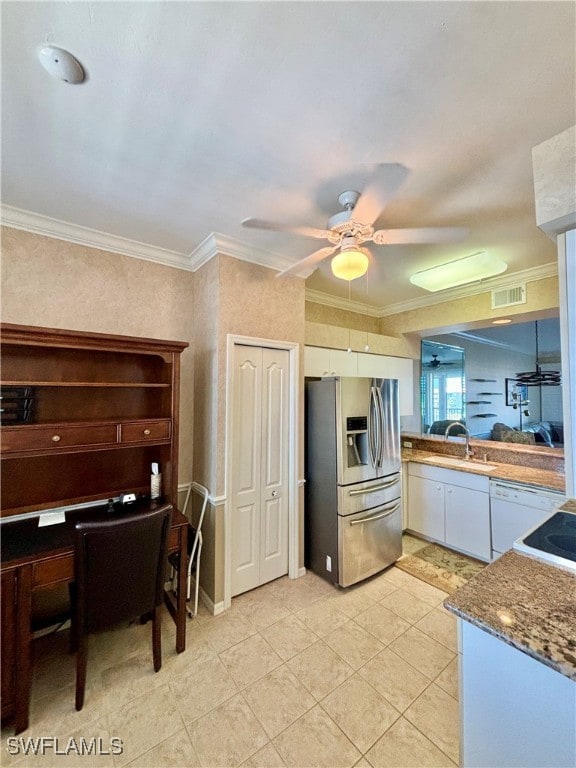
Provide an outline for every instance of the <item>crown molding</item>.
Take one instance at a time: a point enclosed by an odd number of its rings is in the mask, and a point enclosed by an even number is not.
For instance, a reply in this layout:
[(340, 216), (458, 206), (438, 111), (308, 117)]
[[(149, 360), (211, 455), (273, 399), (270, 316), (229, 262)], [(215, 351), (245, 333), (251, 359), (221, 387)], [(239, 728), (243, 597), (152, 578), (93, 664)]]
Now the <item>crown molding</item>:
[(113, 235), (89, 228), (10, 206), (0, 205), (0, 218), (2, 225), (81, 245), (150, 261), (186, 270), (191, 270), (188, 257), (182, 253), (150, 245), (137, 241)]
[(537, 281), (544, 278), (558, 276), (557, 262), (552, 262), (531, 268), (522, 271), (483, 280), (467, 285), (441, 291), (405, 301), (378, 307), (371, 306), (367, 309), (365, 303), (353, 301), (311, 289), (306, 289), (305, 297), (307, 301), (379, 318), (413, 310), (417, 310), (437, 304), (512, 286), (520, 283)]
[(280, 271), (291, 266), (293, 262), (277, 253), (257, 248), (220, 233), (213, 232), (204, 239), (197, 248), (192, 251), (187, 258), (194, 272), (215, 256), (219, 254), (225, 255), (261, 266)]
[(551, 262), (546, 264), (509, 274), (483, 280), (471, 284), (437, 292), (432, 295), (428, 295), (413, 299), (384, 306), (378, 310), (378, 317), (384, 317), (407, 311), (419, 309), (437, 304), (512, 286), (520, 283), (531, 282), (550, 277), (555, 277), (558, 273), (557, 262)]
[[(276, 253), (250, 246), (237, 240), (219, 233), (211, 233), (189, 254), (170, 250), (71, 223), (7, 205), (0, 205), (0, 221), (2, 225), (85, 246), (142, 259), (189, 271), (195, 271), (218, 254), (228, 255), (235, 258), (280, 271), (292, 266), (294, 262)], [(304, 270), (297, 276), (308, 277), (314, 269)]]
[(320, 304), (347, 311), (351, 311), (356, 313), (373, 317), (379, 317), (379, 309), (365, 303), (331, 295), (323, 292), (311, 289), (305, 289), (305, 300), (314, 303)]
[[(46, 216), (3, 204), (0, 207), (0, 223), (5, 226), (85, 246), (149, 261), (180, 269), (194, 272), (216, 255), (221, 254), (279, 271), (289, 268), (294, 262), (279, 254), (247, 245), (236, 239), (217, 233), (211, 233), (189, 254), (173, 251)], [(306, 289), (306, 300), (344, 310), (379, 318), (407, 311), (419, 309), (452, 300), (474, 295), (524, 282), (530, 282), (557, 275), (557, 262), (553, 262), (508, 275), (504, 275), (413, 299), (380, 307), (375, 307), (311, 289)], [(305, 278), (312, 274), (316, 266), (299, 271), (295, 276)]]

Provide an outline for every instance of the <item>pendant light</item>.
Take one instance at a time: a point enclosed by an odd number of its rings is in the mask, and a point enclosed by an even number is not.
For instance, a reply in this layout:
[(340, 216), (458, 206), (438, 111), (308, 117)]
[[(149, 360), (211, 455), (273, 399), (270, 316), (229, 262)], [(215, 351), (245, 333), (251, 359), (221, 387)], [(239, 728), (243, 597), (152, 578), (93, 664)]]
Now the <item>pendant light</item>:
[(521, 372), (516, 374), (516, 383), (528, 386), (559, 386), (561, 383), (561, 375), (559, 371), (542, 371), (538, 361), (539, 357), (538, 350), (538, 321), (535, 321), (535, 354), (536, 360), (535, 371)]

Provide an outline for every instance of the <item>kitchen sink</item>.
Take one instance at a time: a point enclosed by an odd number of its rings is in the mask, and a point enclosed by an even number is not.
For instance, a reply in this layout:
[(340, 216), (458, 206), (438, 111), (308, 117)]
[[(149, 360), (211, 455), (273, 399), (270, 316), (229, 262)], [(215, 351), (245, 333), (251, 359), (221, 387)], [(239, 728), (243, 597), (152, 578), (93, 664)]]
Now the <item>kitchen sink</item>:
[(576, 514), (570, 512), (558, 511), (537, 526), (530, 530), (514, 543), (513, 548), (521, 552), (526, 553), (576, 572)]
[(455, 457), (439, 455), (423, 459), (423, 461), (437, 465), (444, 465), (459, 468), (473, 468), (477, 470), (489, 471), (495, 469), (497, 465), (471, 460), (459, 459)]

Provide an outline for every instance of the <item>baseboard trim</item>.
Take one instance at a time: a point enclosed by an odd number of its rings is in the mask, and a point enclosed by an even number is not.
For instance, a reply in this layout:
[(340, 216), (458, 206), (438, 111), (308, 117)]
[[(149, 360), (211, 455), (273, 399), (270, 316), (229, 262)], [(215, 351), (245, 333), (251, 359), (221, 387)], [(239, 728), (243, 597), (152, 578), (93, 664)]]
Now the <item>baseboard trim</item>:
[(204, 590), (200, 586), (199, 592), (200, 598), (205, 606), (211, 614), (215, 616), (223, 613), (225, 609), (223, 600), (217, 603), (214, 603)]

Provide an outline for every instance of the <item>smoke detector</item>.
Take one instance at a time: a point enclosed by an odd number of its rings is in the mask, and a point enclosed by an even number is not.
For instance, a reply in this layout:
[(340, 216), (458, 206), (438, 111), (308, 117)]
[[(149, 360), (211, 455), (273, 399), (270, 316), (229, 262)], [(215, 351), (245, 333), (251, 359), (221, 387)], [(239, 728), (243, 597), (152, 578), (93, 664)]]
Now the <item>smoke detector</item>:
[(49, 74), (55, 78), (71, 84), (78, 84), (83, 82), (85, 78), (84, 70), (81, 64), (72, 54), (65, 50), (54, 46), (44, 46), (38, 52), (38, 57), (43, 67), (47, 70)]

